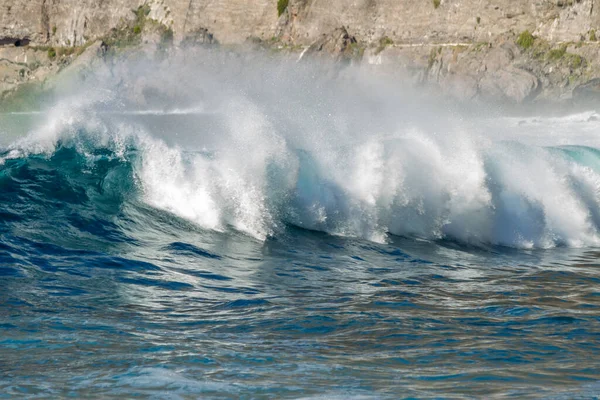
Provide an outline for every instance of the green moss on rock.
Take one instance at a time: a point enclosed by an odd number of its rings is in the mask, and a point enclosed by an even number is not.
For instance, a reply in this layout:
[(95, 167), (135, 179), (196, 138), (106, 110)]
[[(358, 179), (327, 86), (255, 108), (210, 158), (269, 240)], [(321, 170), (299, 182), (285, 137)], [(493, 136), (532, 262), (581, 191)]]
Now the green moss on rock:
[(289, 2), (289, 0), (278, 0), (277, 4), (278, 16), (280, 16), (284, 13), (288, 6)]
[(535, 39), (535, 37), (527, 30), (526, 30), (520, 34), (516, 41), (517, 45), (524, 49), (528, 49), (532, 47), (534, 43)]
[(564, 57), (566, 53), (567, 47), (566, 45), (561, 45), (558, 49), (554, 49), (550, 50), (547, 54), (547, 59), (551, 61), (555, 61), (559, 60)]

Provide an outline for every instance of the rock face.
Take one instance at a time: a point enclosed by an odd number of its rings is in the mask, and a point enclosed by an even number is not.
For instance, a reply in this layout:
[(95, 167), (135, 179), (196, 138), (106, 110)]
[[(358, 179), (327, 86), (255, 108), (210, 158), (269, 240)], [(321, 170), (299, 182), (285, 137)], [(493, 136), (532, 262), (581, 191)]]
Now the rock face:
[(329, 33), (324, 34), (309, 46), (305, 54), (309, 56), (313, 56), (325, 54), (328, 58), (332, 56), (338, 61), (349, 61), (360, 56), (360, 49), (358, 49), (356, 38), (350, 35), (344, 27), (338, 28)]
[(310, 44), (335, 28), (344, 27), (359, 40), (372, 43), (385, 35), (397, 43), (467, 43), (487, 41), (508, 31), (519, 32), (527, 29), (549, 41), (578, 41), (582, 35), (586, 36), (590, 30), (600, 26), (600, 5), (594, 6), (594, 0), (497, 0), (492, 2), (475, 0), (358, 0), (351, 2), (344, 0), (290, 0), (288, 8), (280, 18), (286, 21), (283, 27), (278, 22), (277, 0), (0, 0), (0, 44), (3, 38), (30, 40), (33, 44), (78, 45), (105, 35), (109, 30), (118, 26), (123, 19), (133, 19), (133, 10), (146, 3), (151, 9), (151, 18), (173, 27), (176, 37), (181, 39), (191, 32), (206, 29), (214, 34), (221, 43), (241, 43), (251, 35), (267, 40), (284, 29), (289, 39), (299, 44)]
[(117, 25), (121, 18), (131, 18), (128, 14), (132, 8), (136, 8), (138, 2), (130, 1), (116, 1), (112, 0), (98, 1), (89, 0), (73, 1), (26, 0), (2, 0), (0, 4), (0, 37), (10, 37), (30, 40), (32, 44), (39, 45), (60, 44), (78, 45), (103, 34), (109, 29)]
[(111, 29), (119, 27), (126, 20), (131, 20), (135, 17), (132, 11), (143, 5), (148, 5), (151, 11), (149, 17), (172, 28), (179, 39), (183, 39), (187, 34), (206, 29), (215, 34), (221, 43), (242, 43), (248, 36), (270, 37), (274, 34), (278, 18), (276, 4), (274, 0), (190, 0), (0, 0), (0, 44), (3, 38), (18, 39), (26, 38), (36, 45), (80, 45), (106, 35)]
[(294, 35), (295, 40), (308, 41), (315, 40), (320, 34), (338, 26), (345, 26), (358, 38), (371, 42), (385, 36), (397, 43), (414, 43), (483, 42), (509, 31), (520, 32), (527, 29), (550, 41), (577, 41), (590, 30), (600, 26), (600, 4), (594, 5), (594, 0), (500, 0), (490, 1), (468, 0), (358, 0), (350, 2), (343, 0), (291, 0), (290, 11), (293, 15)]
[[(398, 70), (419, 84), (427, 83), (439, 86), (443, 91), (463, 99), (490, 97), (522, 102), (536, 99), (569, 98), (575, 87), (600, 76), (600, 45), (596, 41), (595, 29), (600, 27), (600, 5), (594, 0), (373, 0), (291, 0), (279, 16), (277, 0), (0, 0), (0, 94), (28, 81), (42, 81), (72, 61), (76, 57), (53, 57), (49, 47), (64, 48), (83, 47), (126, 29), (138, 33), (144, 28), (135, 26), (139, 21), (139, 9), (143, 7), (145, 17), (162, 27), (157, 37), (168, 33), (175, 44), (240, 44), (256, 41), (307, 52), (305, 56), (331, 54), (339, 61), (363, 62), (375, 66)], [(526, 31), (533, 33), (537, 46), (529, 49), (515, 45), (517, 34)]]

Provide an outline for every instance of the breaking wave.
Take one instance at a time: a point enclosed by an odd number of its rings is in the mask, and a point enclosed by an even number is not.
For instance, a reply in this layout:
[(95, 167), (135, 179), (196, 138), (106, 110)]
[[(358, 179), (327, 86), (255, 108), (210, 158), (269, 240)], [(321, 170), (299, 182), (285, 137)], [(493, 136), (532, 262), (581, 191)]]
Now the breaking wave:
[[(600, 154), (594, 134), (599, 126), (592, 114), (579, 117), (524, 119), (466, 114), (371, 77), (368, 71), (350, 68), (328, 80), (314, 77), (320, 70), (314, 66), (283, 64), (262, 65), (236, 77), (232, 68), (218, 72), (212, 65), (191, 76), (184, 69), (176, 74), (184, 79), (162, 79), (170, 69), (160, 68), (143, 82), (153, 81), (154, 91), (143, 91), (142, 99), (128, 100), (121, 87), (83, 87), (37, 115), (39, 122), (28, 134), (8, 143), (0, 153), (0, 206), (5, 226), (55, 214), (67, 205), (83, 219), (93, 211), (96, 224), (120, 224), (115, 219), (142, 219), (123, 210), (127, 204), (139, 204), (171, 214), (211, 231), (238, 231), (260, 240), (283, 234), (289, 226), (381, 242), (391, 234), (429, 240), (452, 240), (467, 244), (490, 244), (524, 248), (546, 248), (558, 246), (598, 246), (600, 239)], [(61, 214), (67, 221), (56, 225), (63, 235), (78, 236), (90, 226)], [(129, 88), (136, 87), (136, 73), (130, 71), (122, 80), (130, 80)], [(169, 85), (169, 94), (160, 98), (160, 85)], [(145, 231), (142, 221), (135, 229)]]

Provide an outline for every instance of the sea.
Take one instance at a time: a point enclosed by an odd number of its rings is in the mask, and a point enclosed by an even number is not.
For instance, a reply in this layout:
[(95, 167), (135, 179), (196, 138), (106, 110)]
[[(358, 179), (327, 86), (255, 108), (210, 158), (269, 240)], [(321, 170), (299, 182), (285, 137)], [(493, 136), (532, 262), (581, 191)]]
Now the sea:
[(449, 105), (433, 93), (421, 93), (365, 69), (349, 67), (340, 72), (310, 64), (251, 60), (233, 56), (172, 59), (157, 63), (122, 61), (53, 97), (17, 110), (3, 109), (0, 114), (0, 398), (301, 399), (597, 399), (600, 395), (600, 116), (593, 110), (510, 112), (494, 105)]

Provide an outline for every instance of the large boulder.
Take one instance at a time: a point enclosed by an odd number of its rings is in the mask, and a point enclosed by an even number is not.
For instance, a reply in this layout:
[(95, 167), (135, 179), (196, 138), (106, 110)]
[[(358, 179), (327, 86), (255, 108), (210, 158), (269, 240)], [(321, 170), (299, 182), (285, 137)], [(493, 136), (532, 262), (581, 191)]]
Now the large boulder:
[(539, 93), (541, 86), (538, 78), (529, 72), (512, 66), (507, 67), (485, 73), (479, 82), (479, 91), (482, 97), (487, 98), (502, 99), (518, 103), (522, 103), (533, 99)]
[(515, 57), (516, 46), (512, 45), (509, 43), (503, 43), (502, 45), (494, 47), (487, 53), (483, 61), (484, 67), (486, 71), (496, 71), (504, 68), (511, 64)]

